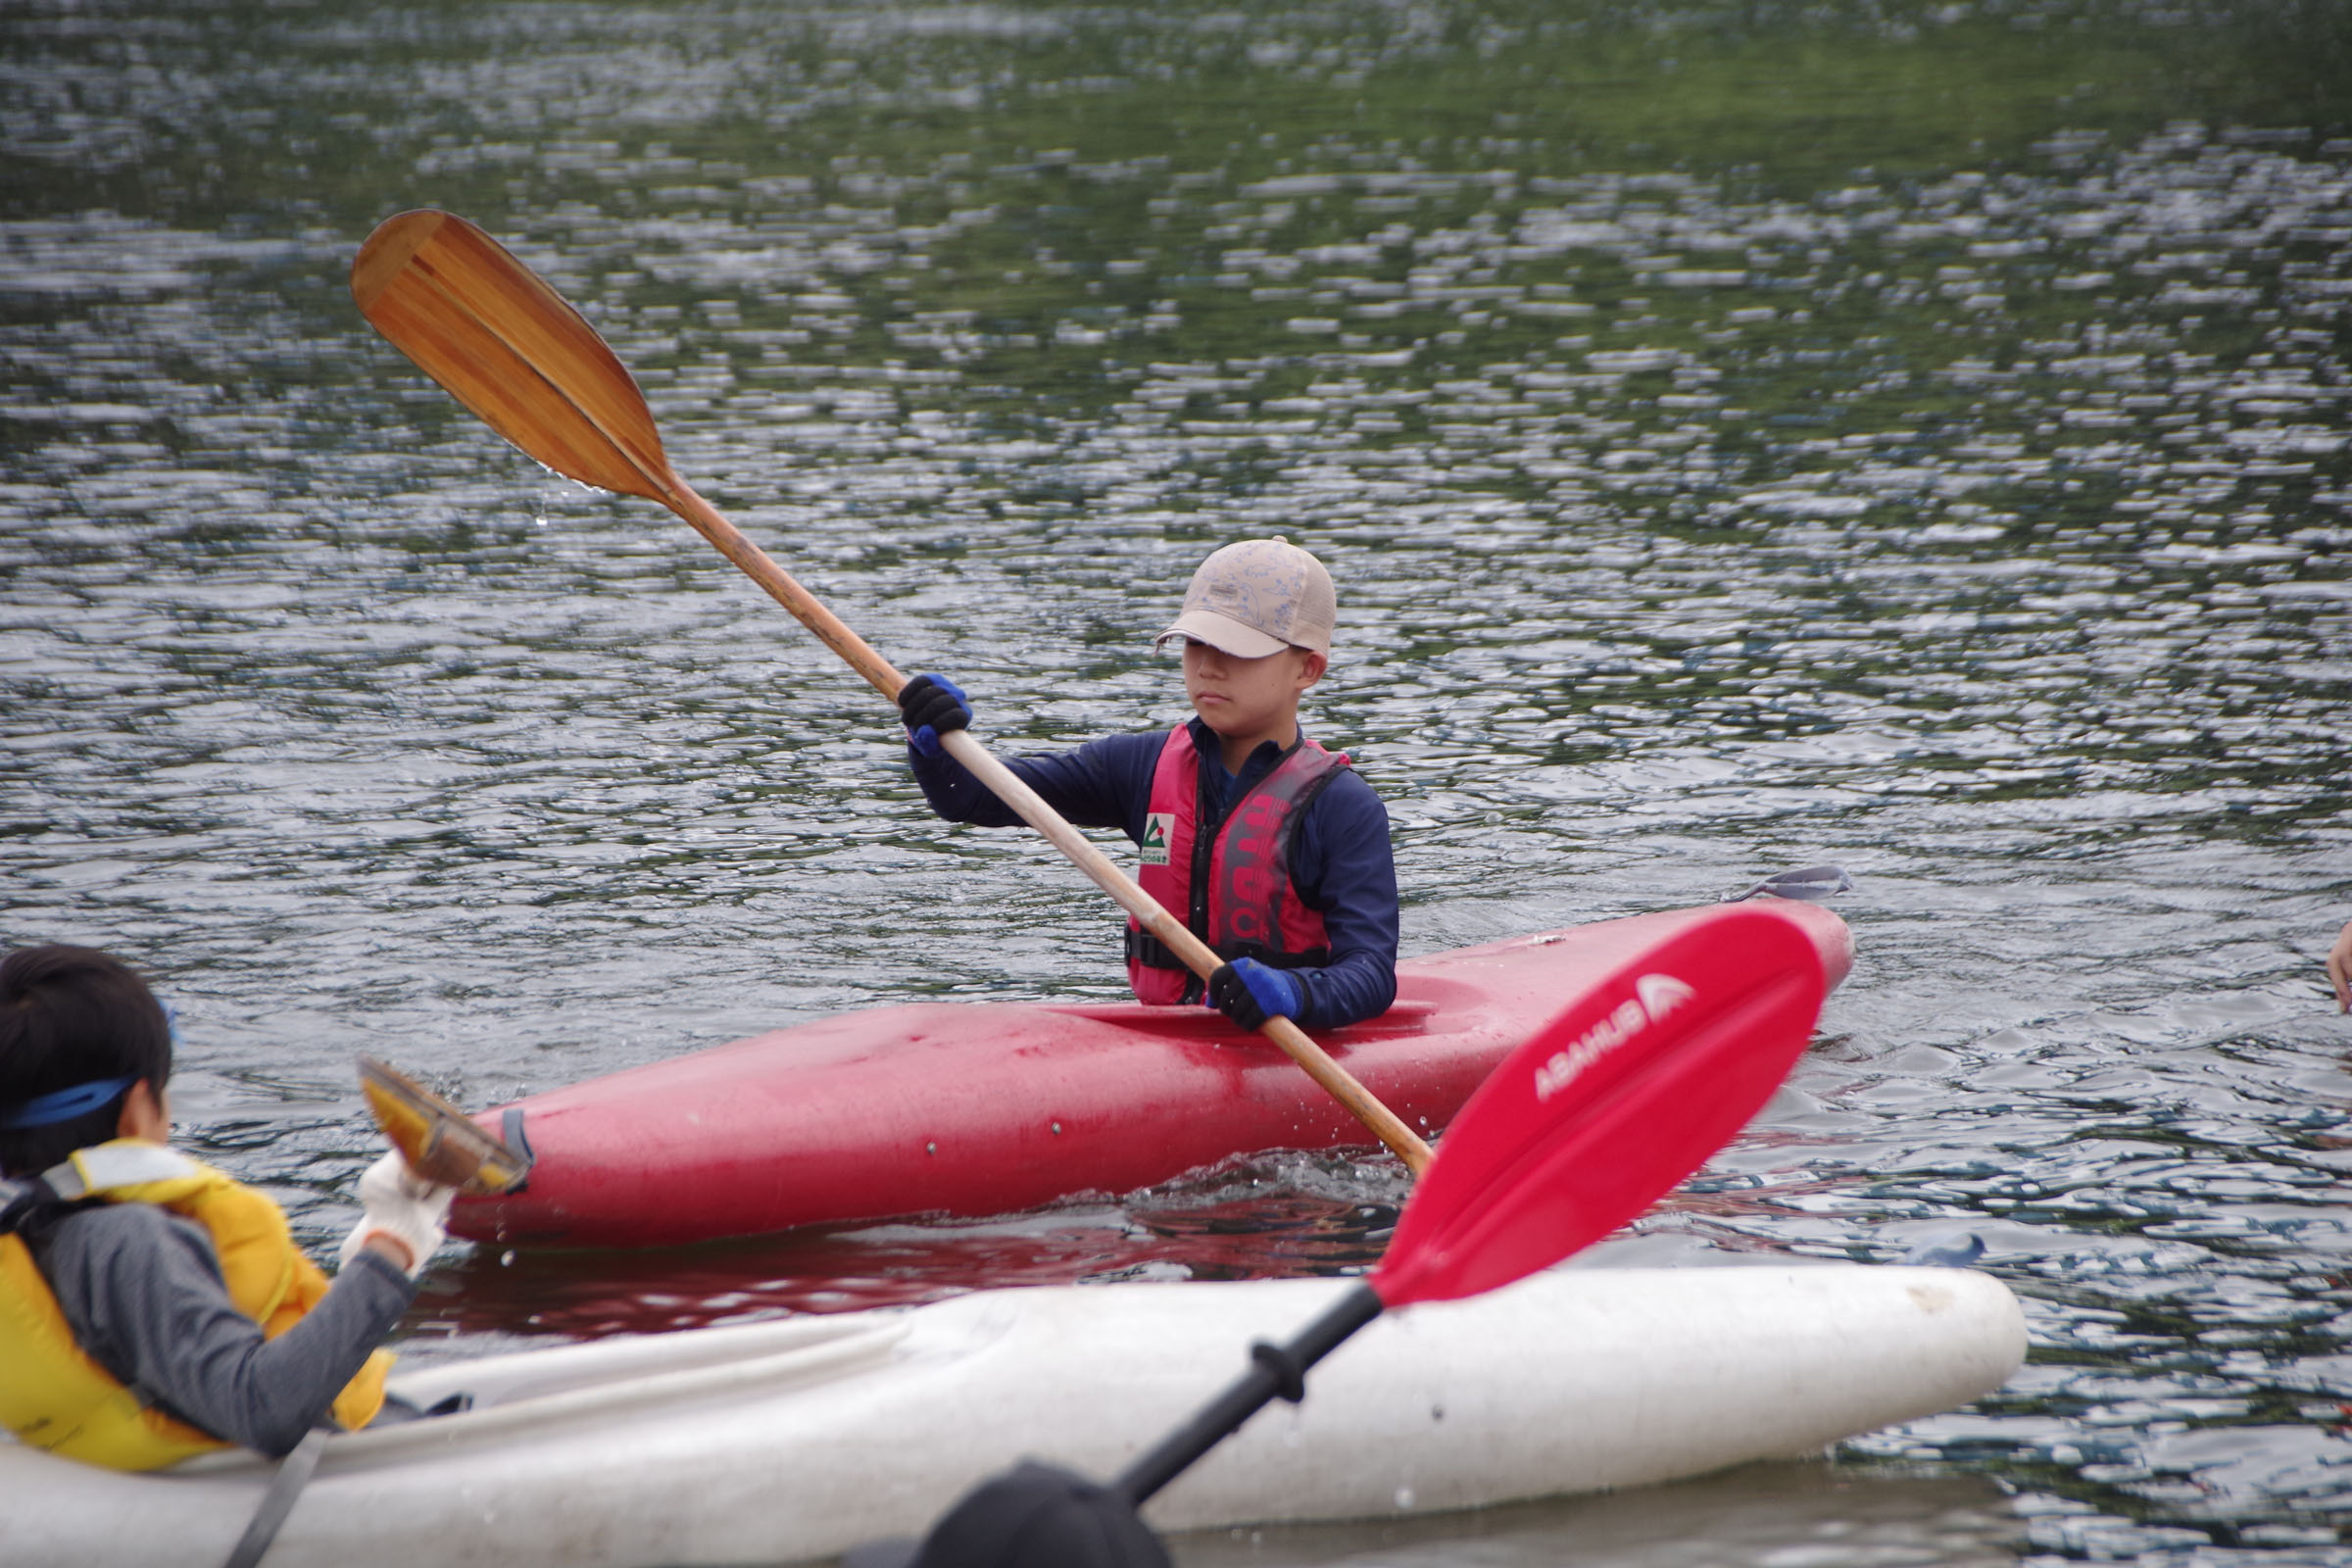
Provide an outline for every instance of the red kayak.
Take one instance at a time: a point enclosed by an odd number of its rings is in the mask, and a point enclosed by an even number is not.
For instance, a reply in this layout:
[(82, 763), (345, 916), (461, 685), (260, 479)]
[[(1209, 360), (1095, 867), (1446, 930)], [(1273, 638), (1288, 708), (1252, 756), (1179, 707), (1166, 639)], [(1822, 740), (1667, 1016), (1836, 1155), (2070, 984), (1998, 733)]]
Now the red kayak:
[[(480, 1119), (513, 1142), (519, 1133), (535, 1161), (519, 1193), (459, 1200), (450, 1229), (471, 1240), (590, 1247), (663, 1246), (819, 1224), (924, 1214), (979, 1216), (1028, 1208), (1081, 1192), (1132, 1192), (1243, 1153), (1376, 1147), (1369, 1133), (1274, 1046), (1203, 1007), (1127, 1004), (920, 1004), (881, 1007), (809, 1022), (527, 1098)], [(1383, 1017), (1319, 1037), (1333, 1056), (1412, 1127), (1439, 1133), (1496, 1062), (1593, 985), (1668, 937), (1762, 907), (1797, 924), (1815, 944), (1830, 987), (1850, 968), (1852, 937), (1840, 917), (1814, 903), (1770, 899), (1626, 917), (1400, 961), (1397, 1002)]]

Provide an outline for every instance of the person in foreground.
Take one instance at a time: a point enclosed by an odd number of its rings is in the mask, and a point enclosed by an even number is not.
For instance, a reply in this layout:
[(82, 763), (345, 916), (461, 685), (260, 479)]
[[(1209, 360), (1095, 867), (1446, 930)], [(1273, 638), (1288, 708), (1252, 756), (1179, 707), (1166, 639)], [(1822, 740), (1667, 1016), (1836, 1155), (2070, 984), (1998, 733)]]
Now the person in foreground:
[[(1161, 1004), (1207, 1002), (1249, 1030), (1281, 1015), (1307, 1029), (1335, 1028), (1383, 1013), (1395, 1000), (1398, 901), (1385, 807), (1345, 758), (1303, 736), (1298, 704), (1327, 671), (1337, 600), (1326, 568), (1308, 552), (1278, 538), (1233, 543), (1211, 554), (1193, 576), (1178, 616), (1154, 641), (1181, 641), (1184, 687), (1196, 716), (1171, 730), (1098, 738), (1066, 753), (1012, 759), (1007, 765), (1064, 818), (1082, 827), (1121, 828), (1140, 848), (1139, 885), (1226, 960), (1205, 984), (1130, 917), (1125, 943), (1130, 983), (1140, 1001)], [(934, 810), (945, 819), (986, 826), (1015, 825), (1020, 819), (943, 750), (941, 735), (969, 725), (972, 710), (962, 688), (942, 675), (916, 675), (899, 696), (912, 771)]]
[(333, 1284), (299, 1250), (274, 1200), (169, 1148), (172, 1031), (167, 1013), (135, 971), (106, 954), (74, 946), (21, 948), (0, 959), (0, 1421), (24, 1444), (104, 1467), (147, 1471), (231, 1445), (284, 1456), (316, 1426), (350, 1429), (415, 1414), (383, 1391), (391, 1356), (378, 1347), (414, 1298), (415, 1279), (440, 1242), (453, 1190), (421, 1184), (389, 1152), (361, 1178), (364, 1216), (344, 1245)]

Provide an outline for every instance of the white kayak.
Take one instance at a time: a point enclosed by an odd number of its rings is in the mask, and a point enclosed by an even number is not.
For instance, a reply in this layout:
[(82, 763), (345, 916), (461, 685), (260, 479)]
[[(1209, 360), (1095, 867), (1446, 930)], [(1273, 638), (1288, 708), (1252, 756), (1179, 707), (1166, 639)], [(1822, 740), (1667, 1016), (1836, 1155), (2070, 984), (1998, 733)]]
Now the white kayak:
[[(970, 1485), (1031, 1455), (1106, 1478), (1243, 1371), (1251, 1340), (1283, 1340), (1327, 1306), (1348, 1281), (1129, 1284), (987, 1291), (921, 1306), (615, 1339), (434, 1365), (394, 1380), (420, 1403), (469, 1390), (470, 1412), (334, 1438), (266, 1559), (266, 1568), (478, 1563), (503, 1568), (776, 1563), (829, 1557), (868, 1538), (919, 1534)], [(1805, 1267), (1552, 1271), (1473, 1299), (1414, 1306), (1374, 1321), (1310, 1374), (1305, 1403), (1263, 1412), (1152, 1500), (1145, 1516), (1168, 1533), (1256, 1522), (1364, 1518), (1455, 1509), (1681, 1478), (1761, 1458), (1808, 1454), (1850, 1435), (1948, 1408), (1997, 1389), (2022, 1359), (2027, 1342), (2019, 1303), (1997, 1280), (1961, 1270), (1824, 1265)], [(221, 1561), (240, 1536), (273, 1470), (266, 1460), (224, 1452), (150, 1476), (114, 1473), (0, 1444), (0, 1555), (15, 1568)]]

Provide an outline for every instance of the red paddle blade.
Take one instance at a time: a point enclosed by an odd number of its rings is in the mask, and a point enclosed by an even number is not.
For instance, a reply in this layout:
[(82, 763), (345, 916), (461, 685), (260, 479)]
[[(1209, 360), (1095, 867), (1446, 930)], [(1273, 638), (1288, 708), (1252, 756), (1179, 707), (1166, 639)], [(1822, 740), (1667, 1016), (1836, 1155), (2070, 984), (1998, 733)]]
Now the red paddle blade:
[(1807, 1045), (1826, 991), (1815, 944), (1798, 925), (1766, 907), (1742, 907), (1669, 938), (1626, 965), (1495, 1068), (1450, 1124), (1402, 1213), (1395, 1237), (1368, 1283), (1388, 1306), (1470, 1296), (1498, 1287), (1573, 1253), (1634, 1218), (1706, 1160), (1760, 1109)]

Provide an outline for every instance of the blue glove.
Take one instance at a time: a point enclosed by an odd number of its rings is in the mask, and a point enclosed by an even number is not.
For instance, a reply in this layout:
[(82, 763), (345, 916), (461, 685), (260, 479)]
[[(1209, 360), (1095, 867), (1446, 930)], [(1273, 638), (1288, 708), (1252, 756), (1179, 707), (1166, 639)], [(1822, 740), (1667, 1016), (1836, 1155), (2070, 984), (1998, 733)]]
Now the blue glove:
[(937, 758), (942, 754), (941, 737), (948, 732), (967, 728), (972, 715), (966, 695), (956, 683), (944, 676), (919, 674), (905, 683), (897, 699), (912, 749), (925, 758)]
[(1303, 985), (1287, 972), (1246, 956), (1221, 965), (1209, 976), (1204, 1004), (1216, 1007), (1242, 1028), (1254, 1032), (1271, 1017), (1295, 1015), (1304, 1002)]

